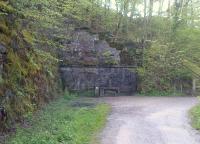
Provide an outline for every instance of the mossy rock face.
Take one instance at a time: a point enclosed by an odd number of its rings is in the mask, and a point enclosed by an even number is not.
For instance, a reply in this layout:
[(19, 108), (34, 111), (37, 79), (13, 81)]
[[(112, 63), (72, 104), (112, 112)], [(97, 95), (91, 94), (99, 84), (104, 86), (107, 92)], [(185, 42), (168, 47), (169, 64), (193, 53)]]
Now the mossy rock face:
[(10, 33), (9, 29), (5, 23), (5, 21), (1, 22), (0, 23), (0, 32), (5, 34), (7, 35), (11, 34)]
[(0, 16), (2, 14), (13, 13), (14, 11), (14, 10), (9, 4), (8, 6), (8, 2), (7, 2), (0, 0)]
[(12, 30), (8, 27), (8, 23), (6, 17), (1, 17), (0, 20), (0, 42), (5, 45), (7, 46), (7, 44), (8, 46), (11, 40), (11, 36)]
[(6, 53), (6, 49), (5, 45), (0, 43), (0, 52), (1, 54), (5, 54)]
[(5, 61), (5, 57), (7, 50), (4, 44), (0, 43), (0, 95), (2, 95), (1, 91), (2, 93), (1, 86), (3, 86), (4, 82), (3, 75), (3, 64)]
[(1, 33), (0, 34), (0, 40), (2, 44), (6, 45), (10, 43), (11, 41), (11, 40), (10, 36), (7, 36)]
[[(0, 0), (0, 60), (0, 106), (4, 106), (8, 115), (8, 121), (3, 124), (9, 128), (9, 122), (17, 120), (18, 121), (24, 118), (28, 114), (26, 113), (31, 113), (39, 107), (45, 102), (47, 102), (55, 97), (55, 92), (60, 89), (57, 88), (58, 76), (57, 68), (58, 60), (50, 54), (52, 53), (37, 49), (38, 48), (44, 48), (43, 43), (38, 40), (41, 36), (39, 32), (35, 30), (35, 24), (34, 20), (27, 19), (27, 20), (22, 19), (22, 17), (17, 14), (11, 12), (16, 11), (10, 6), (8, 6), (8, 3)], [(47, 39), (44, 43), (51, 46), (55, 48), (55, 44), (46, 36), (47, 34), (43, 36)], [(37, 48), (36, 47), (36, 43), (35, 34), (37, 37)], [(50, 40), (51, 44), (47, 44)], [(3, 16), (1, 15), (3, 12)]]
[(81, 60), (83, 61), (80, 61), (80, 65), (89, 66), (94, 66), (98, 64), (98, 59), (93, 57), (85, 57)]
[(22, 30), (23, 38), (27, 43), (32, 44), (33, 44), (34, 39), (32, 35), (29, 31), (25, 30)]

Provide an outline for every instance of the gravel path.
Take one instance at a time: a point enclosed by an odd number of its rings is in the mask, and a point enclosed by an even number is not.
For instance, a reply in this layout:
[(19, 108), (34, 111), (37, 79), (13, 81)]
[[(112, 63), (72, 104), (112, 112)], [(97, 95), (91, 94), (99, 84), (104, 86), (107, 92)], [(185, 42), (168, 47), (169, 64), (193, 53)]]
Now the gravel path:
[(194, 97), (107, 97), (102, 100), (112, 105), (113, 109), (108, 119), (107, 125), (101, 135), (101, 144), (200, 144), (200, 135), (198, 132), (191, 128), (188, 116), (188, 110), (199, 101)]

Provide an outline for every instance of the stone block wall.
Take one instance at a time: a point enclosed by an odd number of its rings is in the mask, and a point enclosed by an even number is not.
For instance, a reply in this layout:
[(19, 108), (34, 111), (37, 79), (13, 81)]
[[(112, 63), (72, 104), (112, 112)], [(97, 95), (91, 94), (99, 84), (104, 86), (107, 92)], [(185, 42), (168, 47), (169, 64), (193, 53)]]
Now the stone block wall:
[(93, 89), (94, 91), (97, 86), (99, 89), (104, 88), (114, 88), (118, 89), (121, 94), (132, 94), (136, 92), (137, 88), (137, 77), (136, 73), (131, 71), (127, 68), (123, 68), (119, 67), (120, 68), (114, 67), (97, 67), (99, 68), (92, 67), (94, 68), (88, 67), (65, 67), (61, 68), (61, 75), (63, 83), (64, 88), (67, 88), (68, 90), (79, 91), (90, 90)]

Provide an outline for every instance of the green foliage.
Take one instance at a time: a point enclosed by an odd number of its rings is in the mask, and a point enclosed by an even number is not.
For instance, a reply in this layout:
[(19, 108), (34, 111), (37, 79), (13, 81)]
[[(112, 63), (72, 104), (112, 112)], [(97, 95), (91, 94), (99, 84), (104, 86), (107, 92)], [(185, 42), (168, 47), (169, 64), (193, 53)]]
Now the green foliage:
[(179, 59), (178, 57), (174, 57), (171, 55), (169, 55), (170, 51), (170, 49), (168, 45), (162, 45), (158, 43), (153, 43), (151, 48), (147, 49), (145, 52), (143, 67), (139, 68), (138, 67), (138, 72), (141, 78), (141, 82), (140, 87), (142, 92), (147, 93), (147, 92), (151, 93), (155, 91), (160, 91), (168, 92), (173, 90), (172, 82), (171, 81), (176, 75), (181, 67), (180, 66)]
[(200, 67), (193, 63), (187, 60), (183, 60), (183, 65), (190, 69), (192, 71), (193, 75), (198, 76), (200, 76)]
[(5, 21), (1, 21), (3, 22), (0, 22), (0, 32), (5, 33), (3, 34), (9, 35), (10, 32), (9, 29), (6, 24)]
[(193, 76), (199, 76), (199, 57), (200, 53), (199, 36), (200, 32), (199, 29), (182, 26), (182, 27), (177, 28), (175, 36), (173, 41), (166, 43), (169, 39), (163, 38), (165, 40), (159, 40), (159, 42), (153, 43), (151, 48), (145, 50), (144, 59), (144, 66), (138, 69), (138, 72), (141, 77), (141, 87), (142, 91), (152, 91), (157, 90), (155, 91), (170, 90), (170, 92), (173, 88), (173, 79), (192, 79)]
[(105, 61), (106, 64), (109, 65), (114, 65), (118, 64), (118, 61), (114, 60), (112, 57), (112, 52), (110, 51), (104, 51), (102, 55), (104, 57)]
[(1, 0), (0, 3), (0, 15), (3, 14), (5, 14), (14, 12), (14, 9), (9, 5), (7, 4), (9, 3)]
[(58, 144), (62, 143), (77, 144), (89, 144), (93, 139), (96, 133), (105, 125), (106, 117), (109, 111), (109, 107), (107, 105), (101, 104), (93, 108), (75, 108), (70, 106), (68, 100), (60, 99), (52, 103), (46, 107), (35, 116), (29, 120), (31, 126), (24, 128), (19, 127), (15, 136), (12, 137), (6, 144), (20, 144), (24, 143), (35, 144)]
[(198, 105), (193, 108), (192, 108), (190, 112), (192, 121), (192, 125), (195, 129), (200, 130), (200, 106), (198, 103)]
[(113, 54), (109, 51), (105, 51), (103, 54), (103, 56), (108, 58)]
[(67, 100), (72, 100), (77, 98), (79, 96), (75, 93), (69, 93), (67, 90), (64, 94), (64, 99)]
[(24, 40), (28, 43), (31, 44), (33, 44), (34, 39), (33, 41), (33, 35), (32, 37), (31, 33), (26, 30), (23, 30), (22, 32)]
[(169, 90), (167, 91), (157, 91), (153, 89), (150, 91), (144, 92), (144, 91), (140, 93), (139, 94), (139, 95), (144, 96), (169, 96), (167, 97), (172, 96), (183, 96), (183, 93), (178, 92), (170, 90), (172, 91)]
[(78, 96), (85, 97), (94, 97), (95, 96), (94, 91), (95, 90), (83, 90), (85, 91), (80, 91), (78, 92)]
[(176, 37), (176, 43), (175, 45), (180, 52), (181, 52), (183, 64), (185, 66), (189, 69), (190, 69), (193, 74), (195, 75), (199, 75), (199, 70), (200, 64), (199, 66), (200, 58), (199, 60), (200, 52), (200, 46), (199, 42), (200, 40), (199, 36), (200, 34), (200, 30), (195, 28), (184, 28), (186, 27), (178, 29)]

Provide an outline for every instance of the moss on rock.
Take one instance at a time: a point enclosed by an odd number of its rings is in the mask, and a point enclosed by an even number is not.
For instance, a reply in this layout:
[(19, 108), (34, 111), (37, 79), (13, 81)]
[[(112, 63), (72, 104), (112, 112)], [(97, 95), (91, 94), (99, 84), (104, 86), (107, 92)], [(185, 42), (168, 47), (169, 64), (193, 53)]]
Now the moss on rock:
[(33, 44), (34, 39), (31, 33), (27, 30), (22, 30), (23, 37), (26, 42), (30, 44)]
[(0, 24), (0, 32), (5, 34), (7, 35), (11, 34), (10, 33), (9, 29), (5, 23), (5, 21), (1, 21)]
[(14, 10), (9, 4), (8, 6), (8, 2), (7, 2), (0, 0), (0, 14), (11, 13), (15, 12), (14, 11)]

